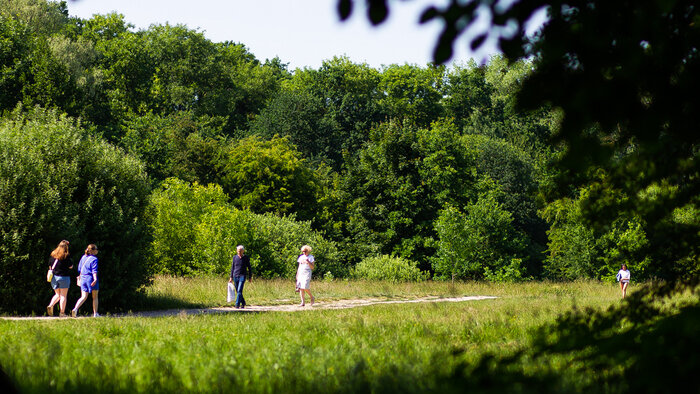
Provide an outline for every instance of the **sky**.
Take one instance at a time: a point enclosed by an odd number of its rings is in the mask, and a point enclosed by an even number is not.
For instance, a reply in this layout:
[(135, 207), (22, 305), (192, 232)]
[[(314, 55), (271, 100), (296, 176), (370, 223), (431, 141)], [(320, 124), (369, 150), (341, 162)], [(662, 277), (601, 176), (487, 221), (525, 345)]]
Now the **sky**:
[[(283, 63), (287, 63), (290, 70), (307, 67), (318, 69), (323, 61), (338, 56), (347, 56), (352, 62), (365, 63), (378, 69), (383, 65), (408, 63), (423, 66), (431, 61), (433, 48), (442, 26), (441, 22), (433, 21), (421, 26), (418, 22), (421, 12), (429, 4), (444, 4), (447, 0), (434, 0), (390, 1), (390, 13), (387, 21), (378, 27), (372, 26), (366, 18), (363, 0), (354, 0), (356, 8), (348, 21), (340, 22), (336, 10), (337, 0), (68, 0), (69, 15), (88, 18), (95, 14), (106, 14), (114, 11), (124, 15), (126, 22), (133, 24), (137, 30), (147, 28), (152, 24), (183, 24), (190, 28), (204, 33), (207, 38), (215, 42), (229, 41), (244, 44), (252, 54), (262, 61), (278, 56)], [(478, 62), (497, 52), (494, 46), (480, 54), (468, 53), (466, 40), (460, 40), (455, 46), (455, 55), (450, 63), (464, 63), (474, 56)]]

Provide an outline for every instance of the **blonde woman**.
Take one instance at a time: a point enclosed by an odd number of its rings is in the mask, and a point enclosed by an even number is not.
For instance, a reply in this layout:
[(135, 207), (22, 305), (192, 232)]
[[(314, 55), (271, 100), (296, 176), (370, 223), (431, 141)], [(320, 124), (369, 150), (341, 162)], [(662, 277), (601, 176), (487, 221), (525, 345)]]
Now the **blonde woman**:
[(67, 294), (70, 283), (70, 270), (74, 267), (69, 255), (69, 242), (63, 239), (59, 244), (51, 253), (48, 262), (49, 268), (53, 270), (53, 277), (51, 281), (51, 285), (55, 293), (47, 307), (47, 315), (53, 316), (54, 307), (58, 302), (60, 311), (59, 316), (64, 318), (67, 299)]
[(81, 259), (78, 266), (81, 291), (81, 297), (77, 302), (71, 313), (72, 317), (77, 317), (78, 308), (86, 301), (88, 294), (92, 294), (93, 308), (93, 317), (99, 317), (98, 310), (98, 294), (99, 290), (98, 275), (98, 261), (97, 257), (98, 251), (96, 244), (91, 244), (86, 248), (84, 256)]
[(315, 260), (313, 255), (311, 255), (311, 247), (308, 245), (304, 245), (301, 249), (301, 255), (297, 258), (298, 268), (296, 276), (296, 286), (299, 290), (301, 301), (300, 307), (305, 306), (305, 293), (309, 295), (311, 304), (313, 306), (315, 299), (310, 290), (310, 283)]

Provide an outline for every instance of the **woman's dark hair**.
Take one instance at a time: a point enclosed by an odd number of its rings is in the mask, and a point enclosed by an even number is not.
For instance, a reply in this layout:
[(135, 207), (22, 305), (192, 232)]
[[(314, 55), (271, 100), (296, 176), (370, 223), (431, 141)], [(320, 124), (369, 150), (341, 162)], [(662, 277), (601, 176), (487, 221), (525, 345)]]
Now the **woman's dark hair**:
[(97, 251), (97, 246), (94, 244), (89, 244), (86, 249), (85, 252), (86, 255), (91, 254), (88, 252), (93, 251)]

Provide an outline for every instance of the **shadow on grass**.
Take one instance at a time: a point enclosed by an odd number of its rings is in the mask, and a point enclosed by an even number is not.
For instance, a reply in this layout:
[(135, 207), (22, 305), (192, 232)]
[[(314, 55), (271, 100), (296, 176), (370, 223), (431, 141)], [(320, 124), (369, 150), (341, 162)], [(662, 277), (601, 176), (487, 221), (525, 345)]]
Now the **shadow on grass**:
[(135, 312), (164, 310), (175, 309), (184, 309), (205, 308), (207, 305), (200, 303), (195, 303), (170, 296), (156, 295), (140, 295), (134, 304), (134, 308), (132, 310)]
[(7, 374), (4, 371), (0, 366), (0, 392), (7, 394), (12, 394), (19, 393), (14, 384)]
[(245, 309), (225, 308), (175, 308), (173, 309), (143, 311), (134, 311), (124, 314), (116, 314), (112, 317), (140, 317), (151, 318), (166, 317), (179, 316), (183, 317), (188, 316), (211, 315), (220, 314), (228, 314), (241, 313), (246, 315), (268, 313), (272, 311), (266, 311)]

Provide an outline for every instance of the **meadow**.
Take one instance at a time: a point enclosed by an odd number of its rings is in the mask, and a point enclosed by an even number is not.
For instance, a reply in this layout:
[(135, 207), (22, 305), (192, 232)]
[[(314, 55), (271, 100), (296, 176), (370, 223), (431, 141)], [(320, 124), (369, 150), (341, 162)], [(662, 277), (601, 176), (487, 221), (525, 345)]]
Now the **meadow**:
[[(602, 309), (619, 302), (619, 290), (614, 284), (589, 281), (564, 283), (534, 282), (507, 284), (472, 282), (445, 282), (403, 283), (348, 281), (323, 281), (312, 284), (319, 303), (337, 300), (376, 298), (390, 300), (410, 299), (427, 296), (445, 297), (483, 295), (499, 297), (491, 300), (378, 305), (338, 310), (306, 308), (297, 312), (246, 312), (158, 317), (119, 317), (9, 321), (0, 319), (0, 364), (21, 392), (227, 392), (231, 391), (254, 392), (437, 392), (452, 388), (450, 379), (456, 368), (475, 361), (486, 353), (505, 355), (527, 345), (529, 333), (567, 310), (585, 307)], [(147, 309), (220, 306), (225, 304), (225, 279), (215, 277), (187, 279), (159, 276), (147, 290)], [(246, 284), (248, 304), (265, 305), (289, 304), (298, 302), (289, 282), (261, 280)], [(567, 360), (551, 360), (564, 374)]]

